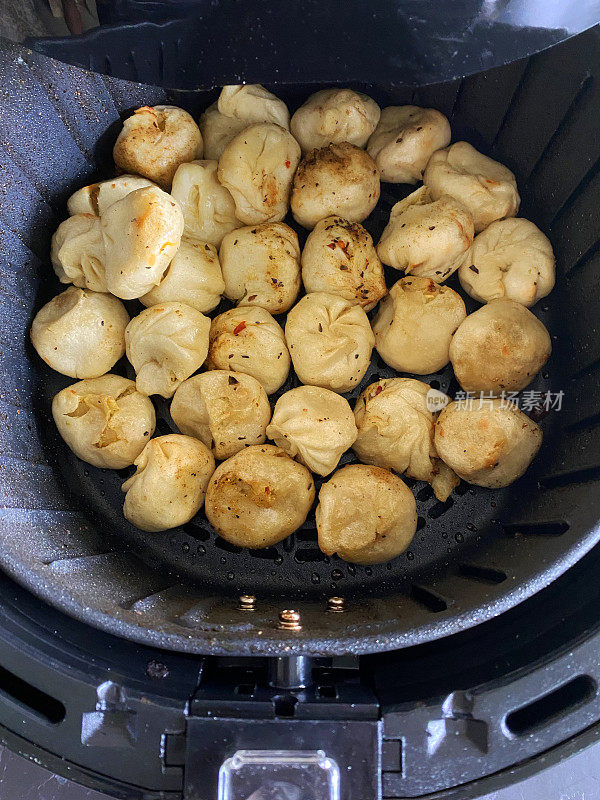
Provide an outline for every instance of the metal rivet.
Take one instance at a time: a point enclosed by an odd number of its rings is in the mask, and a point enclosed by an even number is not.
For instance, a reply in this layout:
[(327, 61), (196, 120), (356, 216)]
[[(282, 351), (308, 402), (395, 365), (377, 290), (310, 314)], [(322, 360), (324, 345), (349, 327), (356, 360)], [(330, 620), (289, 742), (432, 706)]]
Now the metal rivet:
[(285, 609), (279, 612), (278, 619), (279, 619), (278, 626), (279, 630), (294, 631), (298, 631), (302, 630), (301, 619), (300, 613), (294, 610), (289, 609)]
[(256, 597), (253, 595), (244, 594), (239, 597), (238, 610), (243, 611), (251, 612), (256, 610)]
[(342, 613), (345, 609), (344, 607), (345, 601), (343, 597), (339, 597), (330, 597), (327, 602), (327, 611), (335, 613)]

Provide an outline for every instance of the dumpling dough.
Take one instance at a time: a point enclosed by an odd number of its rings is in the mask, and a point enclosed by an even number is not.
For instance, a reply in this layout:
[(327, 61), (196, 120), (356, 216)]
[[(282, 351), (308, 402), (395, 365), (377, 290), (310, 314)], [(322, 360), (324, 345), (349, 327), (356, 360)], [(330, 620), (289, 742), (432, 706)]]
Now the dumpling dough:
[(291, 131), (299, 143), (304, 153), (316, 148), (325, 147), (331, 143), (348, 142), (363, 149), (376, 127), (380, 117), (380, 107), (367, 95), (345, 88), (333, 88), (319, 91), (312, 95), (308, 99), (294, 114), (291, 121)]
[(184, 237), (196, 241), (207, 242), (218, 247), (225, 235), (243, 224), (235, 218), (235, 205), (232, 195), (219, 181), (217, 176), (218, 164), (217, 160), (198, 160), (179, 166), (173, 179), (171, 194), (182, 208), (184, 219)]
[(341, 456), (353, 443), (357, 434), (353, 413), (347, 401), (339, 395), (329, 390), (313, 386), (301, 386), (284, 393), (276, 403), (271, 422), (267, 428), (267, 437), (315, 473), (324, 476), (329, 474), (336, 468)]
[(368, 386), (357, 400), (354, 412), (358, 434), (352, 448), (362, 462), (390, 469), (418, 480), (428, 481), (434, 489), (437, 499), (445, 501), (458, 481), (445, 464), (438, 459), (434, 444), (434, 415), (428, 408), (427, 397), (431, 387), (421, 381), (407, 378), (382, 379)]
[(436, 423), (435, 436), (435, 445), (440, 456), (461, 478), (470, 483), (491, 488), (506, 486), (522, 476), (540, 448), (542, 440), (542, 430), (514, 405), (503, 400), (497, 399), (483, 402), (473, 401), (472, 408), (453, 401), (441, 412)]
[(135, 190), (122, 199), (110, 205), (101, 218), (102, 235), (106, 253), (106, 281), (109, 292), (123, 299), (137, 299), (159, 284), (165, 271), (179, 248), (184, 224), (183, 215), (179, 204), (159, 188), (152, 186)]
[(137, 391), (135, 382), (116, 375), (107, 374), (101, 377), (85, 380), (69, 386), (55, 395), (52, 404), (52, 414), (60, 435), (78, 458), (100, 468), (120, 469), (131, 465), (151, 438), (155, 428), (155, 413), (153, 405), (147, 396)]
[(256, 379), (247, 374), (222, 370), (212, 370), (192, 377), (182, 383), (175, 392), (170, 409), (173, 420), (181, 432), (199, 439), (211, 448), (216, 458), (222, 460), (229, 458), (245, 447), (264, 443), (266, 427), (271, 417), (271, 410), (266, 393)]
[(107, 292), (106, 271), (106, 256), (99, 218), (89, 213), (81, 213), (68, 218), (60, 224), (52, 238), (51, 249), (51, 263), (61, 283), (72, 283), (78, 287), (100, 292)]
[(381, 175), (381, 180), (393, 183), (401, 183), (414, 184), (422, 180), (424, 170), (432, 154), (437, 150), (445, 147), (450, 143), (451, 131), (447, 118), (440, 112), (434, 109), (408, 105), (387, 107), (382, 110), (379, 122), (367, 145), (367, 152), (375, 160)]
[(116, 166), (122, 171), (143, 176), (153, 181), (167, 191), (170, 190), (173, 177), (179, 165), (202, 158), (203, 143), (200, 131), (190, 114), (178, 107), (166, 105), (158, 105), (153, 107), (145, 106), (138, 109), (126, 120), (113, 148), (113, 155)]
[(136, 371), (136, 387), (147, 395), (158, 394), (167, 398), (171, 397), (181, 382), (198, 370), (205, 360), (208, 352), (210, 320), (192, 307), (180, 302), (167, 302), (147, 308), (131, 320), (125, 332), (126, 350), (128, 358)]
[(302, 279), (307, 292), (326, 292), (339, 295), (353, 304), (360, 305), (367, 311), (371, 310), (385, 294), (387, 290), (382, 266), (373, 244), (372, 238), (362, 225), (334, 216), (319, 221), (308, 237), (302, 253)]
[(280, 448), (265, 444), (246, 448), (218, 466), (208, 486), (205, 505), (206, 516), (217, 533), (232, 544), (253, 549), (267, 547), (276, 543), (290, 535), (304, 523), (315, 497), (314, 483), (309, 471), (302, 465), (293, 460)]
[(366, 152), (347, 142), (343, 142), (309, 152), (302, 160), (295, 174), (291, 199), (291, 209), (294, 217), (299, 224), (308, 229), (312, 229), (318, 221), (332, 215), (338, 215), (352, 222), (361, 222), (369, 215), (376, 205), (380, 194), (380, 182), (379, 173), (374, 161)]
[(339, 296), (316, 291), (303, 297), (288, 314), (285, 330), (285, 336), (296, 373), (302, 383), (322, 387), (341, 393), (347, 392), (359, 384), (367, 370), (375, 340), (366, 313), (360, 306), (354, 305)]
[(153, 438), (134, 462), (138, 471), (123, 484), (122, 489), (126, 494), (123, 510), (125, 517), (134, 525), (143, 530), (154, 532), (170, 529), (188, 523), (202, 507), (207, 486), (215, 468), (214, 457), (208, 448), (201, 442), (191, 437), (175, 434)]
[(218, 177), (222, 185), (227, 188), (233, 197), (236, 209), (235, 216), (246, 225), (283, 220), (288, 210), (292, 180), (300, 158), (300, 147), (289, 132), (280, 126), (272, 123), (257, 123), (245, 129), (234, 137), (225, 149), (219, 161)]
[(466, 316), (466, 307), (460, 295), (449, 287), (439, 285), (430, 279), (414, 276), (401, 279), (395, 283), (381, 303), (373, 324), (377, 351), (387, 364), (397, 371), (418, 374), (431, 374), (441, 369), (450, 361), (449, 348), (453, 335)]
[(222, 88), (217, 104), (219, 112), (227, 117), (241, 120), (248, 124), (265, 122), (277, 124), (284, 128), (289, 130), (290, 124), (289, 112), (285, 103), (259, 84), (246, 84), (242, 85), (227, 85)]
[(279, 389), (288, 377), (291, 360), (282, 329), (269, 312), (259, 307), (240, 307), (224, 312), (213, 319), (210, 331), (210, 348), (206, 365), (207, 369), (219, 369), (243, 372), (255, 377), (269, 395)]
[(130, 318), (122, 303), (111, 295), (70, 287), (41, 308), (34, 318), (30, 334), (33, 345), (40, 356), (52, 369), (73, 378), (84, 379), (102, 376), (109, 371), (125, 352), (125, 330)]
[(505, 298), (517, 301), (526, 306), (531, 306), (551, 292), (555, 281), (555, 258), (550, 240), (531, 222), (521, 218), (513, 218), (494, 222), (474, 240), (473, 245), (465, 257), (459, 271), (459, 278), (462, 286), (472, 298), (484, 303), (494, 299)]
[(218, 109), (218, 102), (213, 102), (200, 117), (198, 125), (203, 138), (204, 150), (204, 158), (212, 160), (219, 160), (228, 143), (241, 131), (248, 127), (249, 123), (245, 120), (225, 116)]
[(124, 198), (127, 194), (140, 188), (144, 188), (155, 185), (150, 181), (136, 175), (125, 175), (95, 183), (84, 187), (73, 194), (66, 203), (70, 215), (81, 214), (90, 214), (100, 217), (110, 205)]
[(220, 250), (220, 258), (225, 286), (225, 295), (240, 306), (257, 305), (274, 314), (286, 312), (293, 304), (300, 288), (300, 250), (297, 234), (285, 223), (265, 223), (261, 225), (245, 227), (228, 234), (223, 240)]
[(389, 221), (377, 246), (377, 253), (383, 262), (406, 273), (432, 279), (440, 284), (458, 269), (473, 242), (474, 228), (472, 215), (461, 203), (448, 195), (433, 201), (428, 187), (422, 187), (392, 207)]
[(505, 166), (482, 154), (466, 142), (458, 142), (445, 149), (436, 151), (428, 162), (423, 178), (425, 184), (429, 187), (432, 197), (436, 200), (445, 195), (450, 195), (460, 201), (473, 215), (476, 233), (482, 231), (495, 220), (515, 216), (519, 210), (520, 200), (514, 174)]
[(542, 322), (524, 306), (515, 300), (493, 300), (467, 317), (457, 330), (451, 342), (449, 351), (456, 378), (464, 390), (470, 392), (491, 392), (497, 395), (503, 392), (516, 392), (526, 387), (545, 364), (551, 353), (551, 341), (547, 330)]
[(357, 465), (348, 465), (337, 471), (328, 482), (321, 487), (316, 514), (319, 548), (328, 555), (336, 554), (345, 561), (361, 564), (375, 564), (387, 561), (397, 556), (407, 548), (415, 534), (417, 526), (417, 512), (415, 499), (411, 491), (401, 479), (387, 470), (375, 466)]
[(182, 239), (179, 249), (169, 265), (160, 283), (149, 292), (138, 299), (146, 306), (173, 301), (183, 302), (203, 313), (213, 310), (219, 303), (225, 287), (216, 248), (210, 244)]

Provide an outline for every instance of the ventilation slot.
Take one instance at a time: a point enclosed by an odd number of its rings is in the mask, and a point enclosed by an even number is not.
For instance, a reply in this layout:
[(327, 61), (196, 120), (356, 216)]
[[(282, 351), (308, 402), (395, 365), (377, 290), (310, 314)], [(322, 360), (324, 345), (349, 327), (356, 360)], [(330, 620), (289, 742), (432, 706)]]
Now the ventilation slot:
[(38, 689), (0, 666), (0, 693), (47, 722), (55, 725), (64, 719), (66, 712), (65, 706), (61, 702)]
[(595, 466), (587, 468), (575, 470), (555, 475), (551, 475), (540, 480), (540, 486), (543, 488), (552, 488), (593, 481), (594, 482), (600, 481), (600, 467)]
[(490, 567), (481, 566), (473, 564), (464, 563), (459, 565), (458, 574), (463, 577), (497, 585), (505, 581), (507, 577), (506, 573), (500, 570)]
[(200, 541), (207, 541), (210, 537), (210, 533), (206, 530), (199, 526), (193, 523), (188, 523), (182, 526), (183, 531), (190, 536)]
[(319, 548), (305, 548), (297, 550), (294, 556), (295, 561), (299, 563), (319, 562), (325, 559), (324, 553)]
[(275, 560), (279, 554), (276, 548), (272, 547), (262, 549), (254, 550), (249, 550), (248, 553), (252, 558), (256, 558), (266, 560)]
[(427, 512), (428, 516), (432, 519), (437, 519), (447, 512), (454, 504), (454, 500), (450, 497), (444, 502), (436, 502)]
[(244, 549), (232, 544), (221, 537), (217, 537), (215, 541), (215, 546), (220, 549), (227, 552), (232, 553), (241, 553)]
[(546, 724), (556, 720), (587, 702), (596, 694), (596, 685), (592, 678), (586, 675), (581, 675), (531, 703), (508, 714), (505, 721), (506, 727), (510, 733), (516, 736), (524, 736)]
[(438, 613), (447, 610), (448, 605), (445, 599), (426, 588), (415, 584), (411, 588), (410, 597), (433, 613)]
[(568, 523), (564, 521), (548, 521), (550, 522), (530, 523), (517, 523), (505, 524), (502, 526), (505, 533), (512, 535), (531, 535), (554, 536), (559, 536), (565, 533), (570, 527)]

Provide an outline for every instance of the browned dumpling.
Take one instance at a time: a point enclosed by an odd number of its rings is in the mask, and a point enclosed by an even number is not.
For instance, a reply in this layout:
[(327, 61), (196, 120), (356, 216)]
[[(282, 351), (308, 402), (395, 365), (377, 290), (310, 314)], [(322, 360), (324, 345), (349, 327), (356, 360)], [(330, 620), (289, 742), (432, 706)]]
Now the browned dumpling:
[(345, 88), (331, 88), (315, 92), (294, 114), (290, 124), (291, 131), (299, 143), (304, 153), (316, 148), (325, 147), (331, 143), (348, 142), (362, 149), (377, 125), (380, 115), (380, 108), (368, 95)]
[(248, 125), (262, 122), (275, 123), (286, 129), (289, 129), (289, 112), (285, 103), (259, 84), (241, 84), (239, 85), (227, 85), (222, 88), (217, 104), (219, 112), (227, 117), (242, 120)]
[(106, 255), (99, 218), (89, 213), (81, 213), (70, 217), (61, 223), (52, 238), (51, 249), (51, 261), (55, 272), (61, 283), (71, 283), (78, 287), (100, 292), (107, 292), (106, 271)]
[(83, 214), (90, 214), (99, 217), (115, 202), (122, 199), (133, 191), (155, 185), (147, 179), (136, 175), (124, 174), (112, 179), (101, 181), (84, 187), (73, 194), (66, 203), (70, 215)]

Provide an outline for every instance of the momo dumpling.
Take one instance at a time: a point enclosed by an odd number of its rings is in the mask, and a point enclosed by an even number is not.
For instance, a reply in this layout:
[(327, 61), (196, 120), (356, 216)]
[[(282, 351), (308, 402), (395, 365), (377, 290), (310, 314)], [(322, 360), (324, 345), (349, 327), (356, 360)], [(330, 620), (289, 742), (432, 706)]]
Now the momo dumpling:
[(121, 469), (133, 463), (150, 439), (155, 429), (155, 413), (153, 405), (149, 398), (137, 390), (134, 382), (116, 375), (107, 374), (100, 377), (81, 381), (66, 388), (56, 394), (52, 403), (52, 414), (60, 435), (78, 458), (99, 468)]
[(249, 123), (245, 120), (226, 116), (219, 111), (218, 102), (214, 102), (201, 114), (198, 125), (203, 138), (204, 154), (205, 159), (218, 161), (229, 142), (241, 131), (248, 127)]
[(531, 222), (520, 217), (495, 221), (476, 237), (459, 270), (459, 278), (462, 286), (470, 296), (481, 302), (504, 298), (517, 301), (528, 307), (533, 305), (540, 299), (548, 295), (554, 286), (555, 278), (555, 258), (550, 240)]
[(502, 299), (491, 301), (466, 318), (459, 327), (450, 344), (449, 353), (456, 378), (466, 392), (490, 392), (496, 395), (506, 392), (520, 391), (530, 383), (545, 364), (551, 353), (551, 341), (549, 333), (543, 323), (523, 305), (513, 300)]
[(430, 374), (443, 368), (450, 360), (449, 349), (453, 335), (466, 316), (466, 307), (460, 295), (448, 286), (441, 286), (430, 279), (411, 276), (400, 279), (392, 286), (388, 294), (382, 301), (373, 323), (373, 329), (377, 351), (386, 363), (397, 371), (418, 374)]
[(374, 342), (374, 338), (368, 318), (363, 309), (336, 295), (316, 292), (304, 296), (288, 314), (285, 330), (285, 336), (296, 374), (302, 383), (322, 387), (341, 393), (349, 391), (360, 383), (369, 365)]
[(384, 230), (377, 246), (377, 252), (383, 263), (410, 274), (434, 280), (440, 284), (459, 268), (473, 242), (474, 228), (472, 215), (460, 202), (449, 196), (443, 196), (433, 202), (428, 187), (422, 187), (392, 207), (388, 224)]
[(435, 443), (437, 451), (446, 464), (463, 480), (476, 485), (492, 488), (505, 487), (522, 476), (539, 450), (542, 440), (542, 432), (538, 425), (530, 419), (513, 404), (501, 399), (479, 401), (475, 399), (470, 405), (451, 402), (439, 415), (435, 428)]
[(312, 95), (293, 115), (290, 126), (292, 133), (299, 143), (304, 153), (316, 148), (325, 147), (329, 144), (347, 142), (363, 149), (376, 127), (380, 117), (380, 108), (368, 95), (345, 88), (332, 88), (318, 91)]
[(180, 302), (169, 302), (149, 307), (133, 318), (127, 327), (125, 335), (127, 357), (135, 370), (137, 389), (147, 395), (158, 394), (167, 398), (171, 397), (179, 385), (199, 369), (206, 359), (209, 342), (210, 320), (195, 309)]
[(182, 433), (199, 439), (211, 449), (217, 459), (222, 460), (229, 458), (245, 447), (264, 443), (266, 436), (265, 432), (271, 416), (271, 411), (266, 392), (256, 379), (247, 374), (222, 370), (210, 370), (190, 378), (182, 383), (175, 392), (170, 409), (173, 420)]
[(304, 523), (315, 497), (314, 482), (308, 469), (291, 458), (280, 448), (266, 444), (247, 447), (219, 465), (210, 480), (206, 495), (205, 508), (207, 519), (219, 535), (234, 545), (253, 549), (267, 547), (280, 541), (290, 535)]
[(209, 355), (206, 363), (207, 369), (218, 369), (242, 372), (255, 377), (269, 395), (279, 389), (288, 377), (291, 361), (283, 330), (269, 312), (260, 307), (248, 306), (229, 310), (214, 318), (211, 325)]
[(202, 313), (206, 313), (214, 309), (219, 303), (225, 287), (217, 252), (214, 245), (182, 239), (178, 251), (170, 263), (160, 283), (149, 292), (138, 299), (147, 307), (167, 302), (178, 301), (194, 308)]
[(288, 210), (293, 177), (300, 158), (300, 148), (293, 136), (282, 126), (270, 123), (257, 123), (246, 128), (234, 137), (225, 149), (219, 160), (218, 175), (219, 181), (232, 194), (235, 204), (235, 215), (243, 224), (252, 225), (264, 222), (277, 222), (283, 220)]
[(371, 310), (385, 294), (387, 290), (382, 266), (369, 233), (358, 223), (352, 223), (340, 217), (332, 216), (319, 221), (307, 238), (302, 254), (302, 280), (307, 292), (325, 292), (339, 295), (353, 304), (360, 305), (367, 311)]
[(194, 438), (176, 434), (171, 434), (151, 439), (134, 462), (138, 470), (123, 484), (122, 489), (126, 494), (123, 508), (124, 516), (135, 526), (145, 531), (156, 532), (173, 528), (189, 522), (201, 508), (204, 501), (206, 489), (215, 468), (214, 458), (210, 450), (201, 442)]
[(71, 283), (78, 287), (100, 292), (107, 292), (105, 261), (106, 257), (99, 218), (87, 213), (82, 213), (70, 217), (61, 223), (52, 238), (51, 249), (51, 261), (55, 272), (61, 283)]
[(483, 230), (494, 221), (508, 217), (514, 217), (518, 212), (520, 201), (514, 174), (505, 166), (482, 154), (466, 142), (457, 142), (449, 147), (435, 152), (430, 159), (425, 170), (423, 178), (424, 184), (429, 188), (434, 201), (445, 195), (453, 196), (473, 214), (475, 233)]
[(337, 393), (315, 386), (301, 386), (284, 393), (276, 403), (272, 419), (266, 430), (268, 438), (315, 473), (323, 476), (329, 474), (336, 468), (341, 456), (353, 443), (357, 434), (353, 413), (347, 401)]
[(30, 335), (34, 347), (42, 359), (53, 369), (65, 375), (79, 379), (96, 378), (108, 372), (125, 352), (125, 332), (129, 319), (126, 309), (120, 301), (108, 294), (70, 287), (42, 307), (33, 320)]
[(220, 247), (220, 258), (225, 286), (225, 295), (240, 306), (257, 305), (274, 314), (286, 312), (294, 303), (300, 288), (300, 250), (297, 234), (285, 223), (265, 223), (260, 225), (241, 228), (225, 236)]
[(153, 107), (147, 106), (139, 108), (125, 121), (113, 148), (113, 157), (116, 165), (121, 171), (142, 176), (152, 181), (167, 191), (170, 190), (173, 177), (179, 165), (202, 158), (203, 148), (202, 137), (199, 128), (190, 114), (178, 107), (166, 105), (158, 105)]
[(223, 86), (217, 102), (218, 111), (224, 116), (242, 121), (249, 125), (255, 123), (275, 123), (288, 130), (290, 123), (289, 112), (285, 103), (259, 84), (243, 84)]
[(98, 182), (84, 187), (73, 194), (66, 203), (70, 215), (83, 214), (90, 214), (99, 217), (115, 202), (122, 199), (130, 193), (140, 188), (145, 188), (155, 185), (147, 179), (136, 175), (125, 174), (112, 179)]
[(417, 512), (415, 499), (411, 491), (401, 479), (389, 471), (380, 467), (358, 464), (346, 466), (336, 472), (320, 489), (316, 517), (319, 548), (327, 555), (337, 554), (344, 561), (360, 564), (376, 564), (390, 560), (404, 551), (413, 539), (417, 526)]

